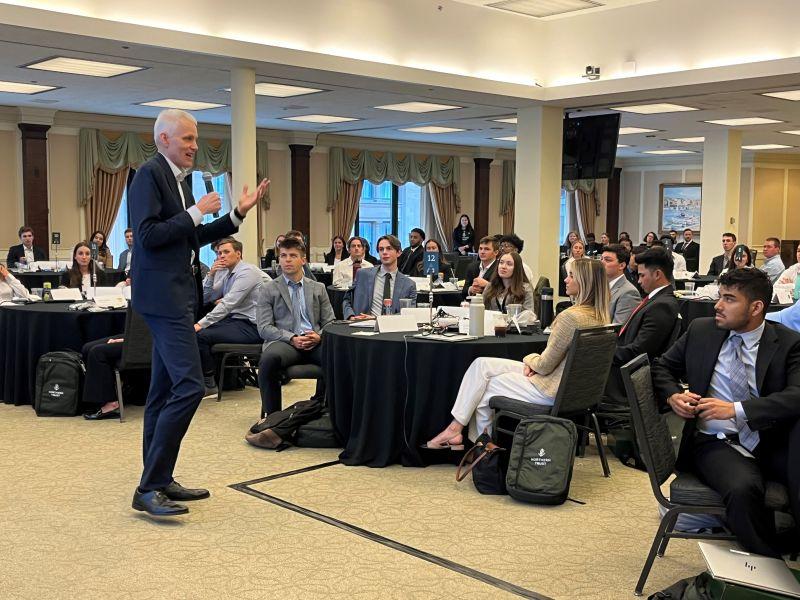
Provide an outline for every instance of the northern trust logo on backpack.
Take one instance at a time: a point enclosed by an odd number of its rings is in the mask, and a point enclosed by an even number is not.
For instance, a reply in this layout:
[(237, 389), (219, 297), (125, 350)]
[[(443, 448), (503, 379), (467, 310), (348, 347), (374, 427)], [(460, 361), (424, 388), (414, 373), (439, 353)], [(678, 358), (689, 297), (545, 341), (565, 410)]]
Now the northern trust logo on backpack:
[(548, 457), (544, 448), (540, 448), (536, 456), (531, 456), (529, 460), (537, 467), (546, 467), (552, 462), (552, 458)]
[(53, 387), (52, 390), (49, 390), (48, 393), (51, 397), (55, 398), (59, 398), (63, 396), (64, 392), (60, 390), (60, 386), (57, 382)]

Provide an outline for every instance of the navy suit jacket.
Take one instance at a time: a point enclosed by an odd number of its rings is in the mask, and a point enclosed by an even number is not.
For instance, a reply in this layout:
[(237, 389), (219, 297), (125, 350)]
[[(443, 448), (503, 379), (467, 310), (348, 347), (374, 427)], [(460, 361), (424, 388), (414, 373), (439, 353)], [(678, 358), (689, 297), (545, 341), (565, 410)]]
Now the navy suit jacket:
[[(132, 288), (132, 304), (139, 313), (168, 317), (182, 317), (189, 313), (196, 316), (196, 311), (201, 305), (200, 296), (202, 289), (199, 256), (200, 247), (238, 231), (228, 214), (208, 224), (195, 227), (193, 220), (184, 208), (178, 188), (178, 184), (166, 159), (160, 153), (137, 170), (128, 194), (130, 211), (134, 232), (134, 253), (137, 259), (132, 263), (131, 278), (135, 283)], [(188, 205), (195, 204), (188, 182), (183, 181), (183, 191)], [(189, 264), (194, 250), (194, 262)]]
[[(358, 269), (353, 287), (347, 292), (343, 301), (343, 315), (345, 319), (355, 315), (363, 314), (370, 314), (373, 296), (376, 275), (380, 270), (380, 265), (369, 268)], [(389, 310), (388, 314), (400, 314), (400, 298), (407, 298), (412, 300), (412, 306), (416, 305), (417, 292), (415, 283), (408, 277), (398, 270), (392, 292), (392, 305)]]
[[(16, 262), (20, 262), (20, 259), (25, 257), (25, 254), (23, 244), (21, 244), (10, 247), (7, 257), (7, 268), (13, 268)], [(35, 261), (45, 261), (45, 254), (43, 250), (36, 246), (32, 246)]]

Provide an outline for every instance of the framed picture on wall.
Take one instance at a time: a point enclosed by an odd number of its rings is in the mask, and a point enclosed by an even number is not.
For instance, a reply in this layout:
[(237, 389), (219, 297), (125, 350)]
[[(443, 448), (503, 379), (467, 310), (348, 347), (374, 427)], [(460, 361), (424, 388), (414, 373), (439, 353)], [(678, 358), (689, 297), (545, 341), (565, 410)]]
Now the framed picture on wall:
[(671, 230), (675, 230), (680, 233), (690, 227), (695, 234), (699, 234), (701, 222), (702, 183), (691, 183), (669, 184), (660, 184), (659, 222), (661, 234), (667, 233)]

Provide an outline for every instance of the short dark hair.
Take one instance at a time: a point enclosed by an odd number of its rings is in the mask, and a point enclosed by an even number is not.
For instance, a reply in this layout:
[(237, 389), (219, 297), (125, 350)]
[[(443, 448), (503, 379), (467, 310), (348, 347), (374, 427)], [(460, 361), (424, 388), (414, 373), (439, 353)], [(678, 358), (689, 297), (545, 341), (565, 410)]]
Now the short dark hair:
[(767, 237), (765, 241), (768, 242), (772, 242), (775, 246), (780, 247), (781, 243), (780, 239), (776, 237)]
[(665, 244), (663, 240), (659, 239), (652, 241), (651, 247), (657, 247), (664, 248)]
[(479, 240), (479, 246), (480, 244), (493, 246), (491, 247), (497, 252), (499, 244), (495, 236), (485, 236)]
[(764, 303), (764, 312), (765, 314), (771, 302), (773, 291), (773, 287), (768, 275), (759, 269), (732, 269), (720, 276), (719, 281), (720, 287), (727, 287), (736, 289), (743, 293), (750, 303), (759, 300)]
[(423, 240), (427, 239), (426, 238), (426, 235), (424, 231), (420, 228), (413, 228), (410, 233), (416, 232), (419, 233)]
[(637, 265), (642, 265), (650, 271), (661, 270), (667, 280), (672, 281), (673, 277), (674, 261), (663, 248), (657, 247), (646, 250), (641, 253), (636, 255), (636, 261)]
[(685, 228), (683, 231), (684, 234), (686, 231), (693, 232), (692, 228)]
[(19, 228), (18, 233), (18, 238), (19, 236), (20, 238), (23, 233), (29, 232), (32, 234), (34, 233), (32, 228), (28, 226), (23, 226)]
[(282, 249), (294, 249), (299, 251), (302, 256), (306, 257), (306, 247), (304, 243), (300, 240), (287, 234), (284, 240), (281, 241), (278, 246), (279, 250)]
[(589, 238), (596, 239), (595, 236), (595, 234), (591, 232), (585, 234), (585, 238), (588, 240)]
[(524, 241), (520, 238), (514, 233), (502, 235), (498, 244), (509, 243), (516, 247), (519, 254), (523, 251)]
[(615, 254), (617, 259), (619, 262), (627, 265), (629, 261), (630, 257), (630, 253), (623, 245), (619, 244), (609, 244), (611, 245), (604, 246), (602, 250), (603, 253), (607, 252)]
[(131, 228), (127, 228), (124, 230), (124, 234), (131, 233), (133, 233), (133, 229)]
[(297, 230), (288, 230), (284, 235), (285, 237), (298, 239), (302, 240), (306, 239), (304, 235), (301, 231)]
[(737, 237), (734, 233), (730, 232), (726, 232), (722, 234), (723, 239), (725, 237), (731, 237), (735, 243), (737, 241)]
[(243, 244), (238, 240), (233, 237), (226, 237), (216, 241), (216, 246), (217, 250), (221, 245), (227, 244), (231, 244), (235, 252), (240, 252), (238, 253), (243, 254)]
[(352, 236), (347, 242), (347, 248), (349, 249), (353, 241), (359, 241), (359, 242), (364, 248), (363, 239), (358, 236)]
[(382, 236), (377, 240), (376, 245), (379, 250), (379, 247), (381, 240), (387, 240), (392, 248), (398, 252), (402, 252), (402, 245), (400, 241), (396, 236), (389, 234)]

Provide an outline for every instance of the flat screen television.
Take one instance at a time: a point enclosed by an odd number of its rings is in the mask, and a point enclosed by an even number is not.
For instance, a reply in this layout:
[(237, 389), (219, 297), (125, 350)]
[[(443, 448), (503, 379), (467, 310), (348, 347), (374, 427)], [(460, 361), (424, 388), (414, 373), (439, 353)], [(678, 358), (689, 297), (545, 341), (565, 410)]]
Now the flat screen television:
[(573, 117), (564, 118), (563, 139), (562, 180), (582, 179), (606, 179), (612, 176), (615, 162), (621, 114), (615, 113), (605, 115)]

